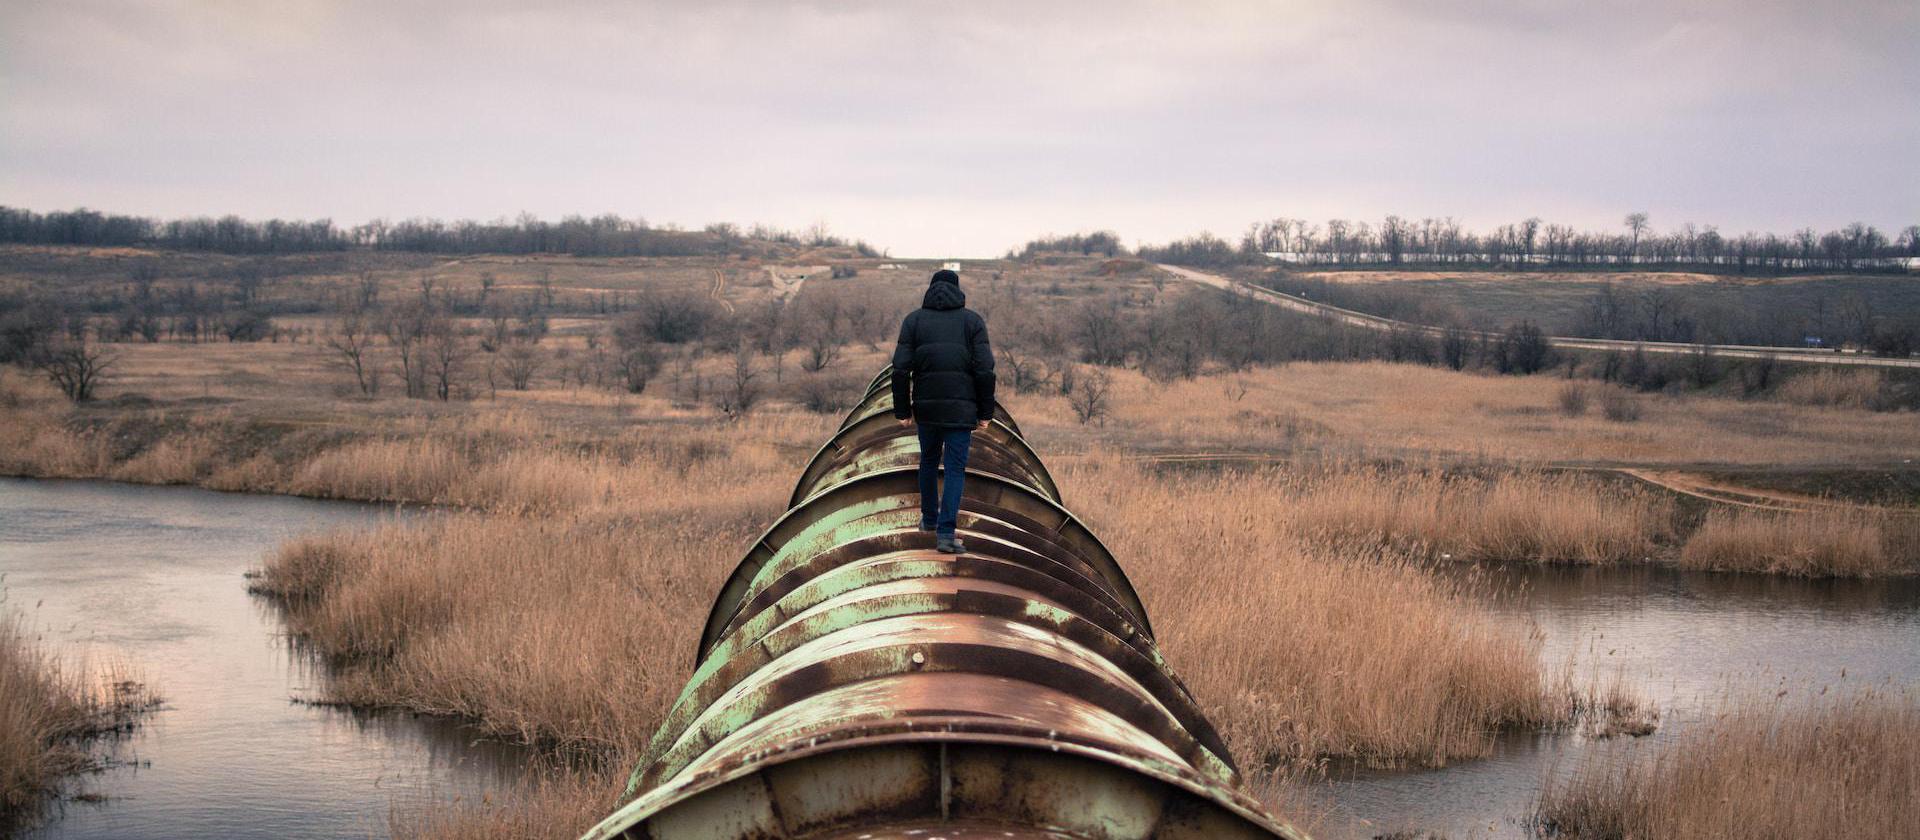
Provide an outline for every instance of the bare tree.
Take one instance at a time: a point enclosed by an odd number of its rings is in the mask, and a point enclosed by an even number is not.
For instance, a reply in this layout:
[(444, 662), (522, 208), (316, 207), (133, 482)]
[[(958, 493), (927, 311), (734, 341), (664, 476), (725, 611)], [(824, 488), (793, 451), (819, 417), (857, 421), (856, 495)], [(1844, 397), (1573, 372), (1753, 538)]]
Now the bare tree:
[(831, 367), (840, 359), (846, 338), (842, 325), (843, 320), (852, 321), (847, 314), (847, 303), (836, 293), (817, 292), (798, 299), (791, 321), (793, 332), (801, 338), (799, 344), (805, 352), (800, 365), (807, 372), (816, 373)]
[(735, 350), (733, 370), (724, 388), (718, 396), (716, 405), (730, 420), (746, 416), (760, 400), (761, 390), (758, 382), (759, 374), (752, 364), (752, 347), (743, 341)]
[(370, 365), (369, 354), (373, 345), (376, 332), (363, 313), (356, 311), (343, 314), (324, 340), (325, 345), (335, 353), (335, 363), (353, 374), (358, 391), (365, 396), (374, 396), (378, 389), (378, 371)]
[[(601, 386), (605, 381), (608, 371), (613, 368), (614, 362), (607, 349), (601, 342), (590, 340), (595, 337), (590, 334), (588, 349), (571, 368), (571, 378), (576, 387)], [(566, 375), (563, 368), (563, 380)]]
[(1078, 366), (1064, 357), (1047, 357), (1044, 362), (1044, 382), (1052, 383), (1057, 388), (1060, 395), (1067, 396), (1074, 392), (1078, 375)]
[(423, 344), (440, 317), (428, 307), (411, 302), (387, 314), (382, 323), (382, 331), (395, 352), (399, 363), (406, 396), (410, 398), (423, 398), (426, 391), (426, 355)]
[(1128, 345), (1132, 333), (1118, 297), (1110, 297), (1086, 302), (1071, 313), (1071, 331), (1080, 348), (1082, 361), (1104, 366), (1118, 366), (1125, 362), (1131, 349)]
[(841, 412), (850, 407), (852, 402), (859, 395), (859, 384), (846, 375), (816, 374), (799, 378), (794, 387), (796, 401), (808, 411), (825, 414)]
[(1688, 354), (1687, 372), (1695, 388), (1705, 389), (1718, 382), (1723, 374), (1720, 362), (1711, 345), (1701, 343), (1695, 345)]
[(274, 327), (270, 316), (258, 309), (248, 309), (225, 316), (222, 331), (230, 342), (256, 342), (274, 335)]
[(505, 311), (496, 308), (489, 311), (486, 326), (480, 335), (480, 347), (485, 352), (497, 352), (508, 344), (513, 333), (509, 317)]
[(1016, 393), (1026, 394), (1041, 390), (1050, 384), (1049, 371), (1041, 362), (1030, 355), (1013, 347), (1004, 347), (996, 349), (996, 354), (999, 368), (1007, 373), (1007, 380), (1010, 386)]
[(845, 308), (845, 315), (848, 327), (854, 337), (870, 350), (879, 350), (880, 342), (886, 339), (891, 321), (889, 312), (865, 297), (856, 299)]
[(132, 299), (137, 303), (145, 304), (151, 300), (153, 286), (159, 275), (158, 268), (152, 259), (143, 259), (134, 263), (129, 269), (129, 279), (132, 284)]
[(93, 398), (97, 387), (106, 379), (109, 370), (118, 358), (100, 344), (52, 336), (32, 349), (28, 358), (31, 365), (50, 379), (73, 402), (87, 402)]
[(460, 389), (465, 377), (465, 368), (474, 351), (465, 332), (456, 328), (449, 319), (442, 317), (434, 321), (425, 338), (425, 372), (433, 386), (435, 396), (444, 402)]
[(635, 310), (616, 326), (616, 338), (623, 347), (632, 347), (644, 342), (679, 344), (699, 340), (721, 319), (721, 311), (711, 298), (689, 290), (671, 290), (647, 289), (642, 292)]
[(1467, 365), (1472, 349), (1472, 336), (1466, 329), (1456, 326), (1450, 326), (1443, 332), (1440, 348), (1441, 358), (1448, 367), (1456, 371), (1462, 370)]
[(265, 273), (257, 263), (247, 262), (236, 266), (233, 271), (233, 284), (241, 306), (248, 307), (255, 303), (266, 280)]
[(1081, 425), (1093, 422), (1103, 426), (1111, 411), (1110, 397), (1111, 387), (1111, 377), (1103, 370), (1096, 368), (1085, 374), (1074, 378), (1078, 381), (1069, 395), (1069, 403)]
[(615, 365), (622, 384), (629, 393), (638, 394), (644, 392), (647, 386), (660, 367), (660, 361), (658, 356), (650, 345), (644, 345), (623, 351), (616, 359)]
[(817, 373), (825, 370), (837, 363), (842, 354), (843, 346), (838, 336), (822, 331), (816, 331), (809, 334), (804, 347), (805, 352), (800, 363), (802, 368), (809, 373)]
[(1626, 216), (1623, 223), (1629, 230), (1630, 238), (1622, 262), (1632, 262), (1637, 253), (1640, 240), (1649, 228), (1649, 215), (1645, 212), (1633, 212)]
[(1778, 365), (1778, 358), (1771, 354), (1766, 354), (1741, 366), (1740, 370), (1742, 382), (1743, 394), (1752, 395), (1767, 390), (1772, 384), (1777, 375)]
[(536, 283), (539, 292), (538, 299), (538, 305), (544, 310), (549, 310), (553, 308), (555, 299), (554, 285), (551, 268), (542, 268), (541, 273)]
[(758, 322), (762, 327), (754, 337), (757, 342), (757, 349), (771, 358), (775, 383), (782, 381), (786, 353), (795, 346), (796, 338), (789, 304), (786, 298), (774, 297), (765, 302), (766, 308)]
[(146, 308), (144, 304), (136, 304), (136, 308), (130, 310), (122, 320), (121, 330), (124, 335), (138, 335), (148, 343), (158, 342), (162, 328), (162, 321)]
[(370, 310), (377, 304), (380, 287), (378, 280), (374, 273), (370, 271), (363, 271), (359, 274), (356, 289), (357, 308), (364, 311)]
[(527, 391), (531, 381), (543, 366), (545, 361), (537, 346), (527, 342), (517, 341), (508, 345), (500, 354), (499, 367), (512, 389), (518, 391)]

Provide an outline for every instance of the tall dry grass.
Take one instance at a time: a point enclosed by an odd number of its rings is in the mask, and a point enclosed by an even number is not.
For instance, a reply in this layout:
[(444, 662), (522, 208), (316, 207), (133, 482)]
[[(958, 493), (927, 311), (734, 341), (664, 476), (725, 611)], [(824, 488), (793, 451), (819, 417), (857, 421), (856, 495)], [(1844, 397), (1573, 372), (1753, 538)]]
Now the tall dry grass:
[(96, 766), (97, 760), (87, 747), (88, 739), (130, 727), (133, 720), (153, 706), (154, 699), (142, 684), (111, 672), (66, 665), (22, 627), (19, 618), (0, 619), (0, 831), (6, 831), (35, 817), (64, 778)]
[[(1469, 584), (1428, 574), (1412, 554), (1377, 540), (1377, 532), (1395, 526), (1358, 526), (1349, 516), (1369, 508), (1356, 490), (1381, 491), (1374, 479), (1333, 479), (1314, 488), (1275, 470), (1204, 474), (1154, 474), (1119, 458), (1076, 463), (1059, 474), (1070, 501), (1086, 514), (1132, 575), (1156, 621), (1157, 635), (1173, 666), (1191, 686), (1238, 755), (1256, 764), (1284, 766), (1338, 756), (1371, 762), (1436, 764), (1484, 753), (1495, 730), (1556, 725), (1571, 713), (1559, 688), (1547, 677), (1531, 629), (1493, 617)], [(1334, 503), (1336, 517), (1312, 502), (1333, 486), (1347, 488), (1349, 503)]]
[(1320, 541), (1354, 540), (1399, 547), (1448, 559), (1596, 564), (1647, 560), (1673, 533), (1673, 505), (1667, 496), (1638, 487), (1626, 487), (1585, 476), (1524, 471), (1485, 476), (1449, 474), (1437, 471), (1337, 466), (1306, 469), (1292, 467), (1229, 471), (1233, 481), (1250, 481), (1268, 494), (1264, 500), (1299, 533)]
[(1883, 407), (1887, 391), (1886, 377), (1882, 371), (1869, 368), (1841, 369), (1824, 368), (1794, 376), (1781, 383), (1775, 390), (1775, 398), (1785, 402), (1807, 406), (1870, 410)]
[(366, 533), (339, 533), (303, 538), (281, 548), (256, 582), (260, 590), (288, 599), (288, 625), (341, 667), (332, 689), (337, 700), (473, 718), (499, 736), (578, 754), (608, 754), (640, 746), (684, 683), (707, 603), (761, 520), (735, 516), (602, 513), (531, 519), (455, 513)]
[(1548, 781), (1536, 811), (1541, 834), (1585, 840), (1842, 837), (1863, 840), (1906, 840), (1920, 824), (1920, 704), (1910, 690), (1846, 691), (1798, 703), (1772, 699), (1739, 703), (1697, 724), (1674, 741), (1651, 751), (1617, 751), (1598, 754), (1582, 763), (1569, 778)]
[(51, 384), (0, 366), (0, 474), (33, 477), (76, 477), (102, 474), (110, 466), (105, 451), (90, 436), (73, 431), (66, 425), (72, 414), (72, 407)]
[(501, 793), (476, 800), (445, 801), (390, 813), (389, 832), (401, 840), (573, 840), (622, 803), (627, 777), (624, 768), (613, 772), (562, 768), (531, 774), (527, 780)]
[(1763, 572), (1808, 577), (1870, 577), (1920, 572), (1920, 522), (1869, 509), (1828, 508), (1803, 512), (1742, 510), (1710, 512), (1687, 540), (1677, 560), (1682, 567), (1727, 571)]

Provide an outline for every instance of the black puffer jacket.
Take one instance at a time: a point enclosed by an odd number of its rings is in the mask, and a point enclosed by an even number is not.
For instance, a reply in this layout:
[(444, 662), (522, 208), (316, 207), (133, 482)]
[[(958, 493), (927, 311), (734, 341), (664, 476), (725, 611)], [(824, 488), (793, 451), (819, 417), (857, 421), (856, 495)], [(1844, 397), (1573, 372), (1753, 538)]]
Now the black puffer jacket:
[(965, 307), (965, 295), (956, 283), (936, 279), (925, 293), (922, 307), (909, 314), (903, 322), (893, 359), (892, 391), (897, 419), (915, 418), (920, 425), (954, 428), (969, 427), (992, 416), (995, 384), (994, 362), (983, 317)]

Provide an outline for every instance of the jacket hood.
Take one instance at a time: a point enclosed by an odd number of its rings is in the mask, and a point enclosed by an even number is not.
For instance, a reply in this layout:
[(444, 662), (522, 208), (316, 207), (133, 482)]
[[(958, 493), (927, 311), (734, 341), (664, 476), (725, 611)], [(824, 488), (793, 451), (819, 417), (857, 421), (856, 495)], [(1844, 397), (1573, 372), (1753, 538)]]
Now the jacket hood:
[(930, 285), (924, 295), (922, 304), (924, 308), (936, 310), (950, 310), (964, 308), (966, 301), (965, 295), (958, 285), (946, 282), (935, 282)]

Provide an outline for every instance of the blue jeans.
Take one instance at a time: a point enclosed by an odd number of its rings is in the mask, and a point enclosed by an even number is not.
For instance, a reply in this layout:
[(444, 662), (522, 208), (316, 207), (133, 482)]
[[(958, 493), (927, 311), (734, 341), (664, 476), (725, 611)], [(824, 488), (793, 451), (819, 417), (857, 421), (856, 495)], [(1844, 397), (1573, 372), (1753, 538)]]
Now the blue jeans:
[[(971, 438), (972, 428), (951, 428), (917, 425), (920, 450), (918, 477), (922, 508), (922, 524), (933, 523), (937, 537), (951, 538), (955, 532)], [(943, 468), (947, 480), (937, 493), (936, 486)]]

